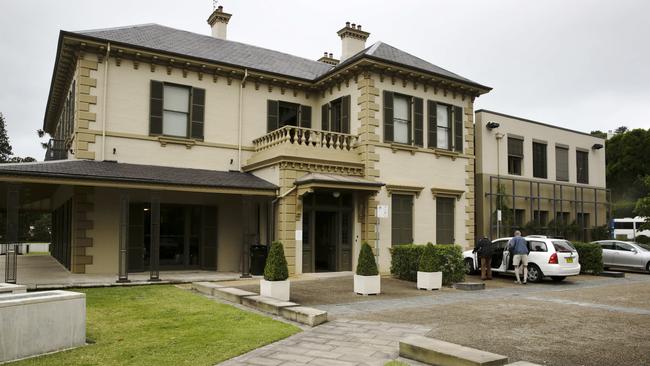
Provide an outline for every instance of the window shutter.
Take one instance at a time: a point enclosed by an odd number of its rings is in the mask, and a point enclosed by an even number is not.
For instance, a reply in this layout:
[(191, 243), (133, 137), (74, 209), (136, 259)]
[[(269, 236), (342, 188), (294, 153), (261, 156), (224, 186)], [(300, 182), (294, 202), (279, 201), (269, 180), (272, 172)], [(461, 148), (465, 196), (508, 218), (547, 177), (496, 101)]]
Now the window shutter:
[(514, 156), (523, 158), (523, 140), (516, 138), (509, 137), (508, 140), (508, 155), (510, 156)]
[(341, 132), (350, 134), (350, 99), (351, 99), (349, 95), (342, 97), (341, 108)]
[(463, 124), (462, 111), (462, 107), (454, 106), (453, 109), (453, 113), (454, 127), (453, 131), (454, 139), (454, 150), (461, 153), (463, 152)]
[(203, 140), (204, 136), (204, 122), (205, 100), (205, 90), (198, 88), (192, 88), (192, 98), (191, 121), (191, 138)]
[(311, 129), (311, 107), (309, 106), (301, 105), (300, 108), (300, 127), (307, 128)]
[(330, 105), (328, 102), (321, 107), (321, 130), (324, 131), (328, 131), (330, 130), (329, 125)]
[(393, 93), (388, 91), (384, 91), (383, 99), (384, 119), (384, 142), (393, 142)]
[(267, 100), (267, 132), (273, 131), (277, 129), (279, 124), (279, 105), (278, 101), (271, 100)]
[(428, 148), (435, 148), (437, 145), (437, 107), (434, 101), (429, 100), (427, 101), (428, 137)]
[(150, 87), (150, 135), (162, 135), (163, 113), (163, 83), (158, 81), (151, 80)]
[(423, 146), (423, 98), (413, 98), (414, 108), (414, 145), (421, 147)]

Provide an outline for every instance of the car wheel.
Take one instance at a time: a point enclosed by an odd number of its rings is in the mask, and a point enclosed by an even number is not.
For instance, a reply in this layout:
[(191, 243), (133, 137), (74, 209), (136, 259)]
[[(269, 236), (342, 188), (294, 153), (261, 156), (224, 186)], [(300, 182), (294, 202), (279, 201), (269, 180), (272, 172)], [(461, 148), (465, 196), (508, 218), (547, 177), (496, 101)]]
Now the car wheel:
[(474, 274), (475, 272), (474, 265), (472, 260), (468, 258), (469, 259), (465, 259), (465, 274), (470, 275)]
[(559, 282), (563, 281), (566, 277), (567, 276), (553, 276), (551, 277), (554, 282)]
[(528, 267), (528, 276), (527, 280), (530, 282), (540, 282), (543, 278), (544, 276), (542, 272), (538, 266), (534, 264), (529, 264)]

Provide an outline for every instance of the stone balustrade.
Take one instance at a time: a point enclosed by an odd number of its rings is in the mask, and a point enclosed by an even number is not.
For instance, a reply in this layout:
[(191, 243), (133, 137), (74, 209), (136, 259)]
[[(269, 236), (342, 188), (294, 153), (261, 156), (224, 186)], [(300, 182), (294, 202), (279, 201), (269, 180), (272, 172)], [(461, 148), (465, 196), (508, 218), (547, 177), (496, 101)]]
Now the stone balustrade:
[(324, 131), (292, 126), (285, 126), (281, 128), (273, 131), (253, 141), (256, 153), (273, 147), (279, 145), (287, 144), (301, 146), (333, 150), (350, 151), (354, 148), (358, 141), (358, 137), (354, 135), (336, 132)]

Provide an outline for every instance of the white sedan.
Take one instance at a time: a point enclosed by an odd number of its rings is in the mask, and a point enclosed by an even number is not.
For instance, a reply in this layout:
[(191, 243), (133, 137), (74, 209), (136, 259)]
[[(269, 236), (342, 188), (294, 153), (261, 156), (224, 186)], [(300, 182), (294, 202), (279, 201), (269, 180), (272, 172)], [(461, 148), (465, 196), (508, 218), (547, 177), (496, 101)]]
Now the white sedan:
[[(528, 261), (528, 282), (539, 282), (545, 277), (549, 277), (555, 281), (562, 281), (568, 276), (578, 275), (580, 271), (579, 257), (577, 251), (569, 241), (562, 239), (549, 238), (545, 236), (525, 236), (530, 251)], [(507, 273), (514, 274), (514, 269), (507, 246), (508, 241), (512, 238), (509, 237), (497, 239), (492, 242), (494, 250), (491, 260), (492, 271), (498, 273)], [(466, 268), (466, 272), (470, 274), (474, 273), (480, 269), (479, 260), (476, 253), (471, 250), (463, 252)]]

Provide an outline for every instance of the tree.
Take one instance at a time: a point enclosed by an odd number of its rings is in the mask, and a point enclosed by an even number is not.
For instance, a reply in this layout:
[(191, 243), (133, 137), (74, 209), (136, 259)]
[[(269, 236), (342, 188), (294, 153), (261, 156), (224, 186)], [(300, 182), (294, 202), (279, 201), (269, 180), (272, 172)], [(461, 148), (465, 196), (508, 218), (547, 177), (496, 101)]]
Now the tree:
[(11, 155), (13, 155), (12, 148), (10, 144), (6, 129), (4, 116), (0, 111), (0, 163), (5, 163), (9, 161)]
[(620, 126), (615, 130), (615, 134), (622, 134), (628, 131), (628, 127), (624, 126)]
[[(645, 222), (639, 226), (639, 230), (650, 230), (650, 220), (646, 219), (650, 217), (650, 193), (644, 197), (639, 198), (636, 202), (635, 208), (634, 212), (638, 215), (646, 218)], [(646, 176), (644, 180), (644, 183), (650, 192), (650, 176)]]
[(595, 130), (590, 132), (590, 135), (601, 138), (606, 140), (607, 138), (607, 133), (599, 130)]

